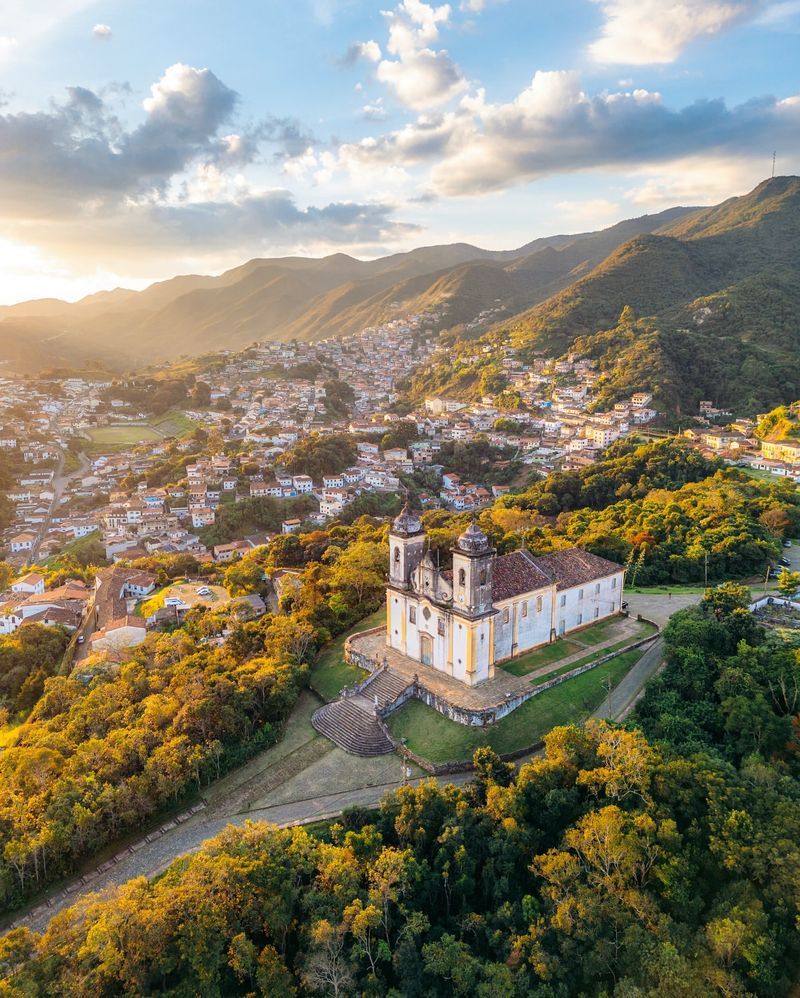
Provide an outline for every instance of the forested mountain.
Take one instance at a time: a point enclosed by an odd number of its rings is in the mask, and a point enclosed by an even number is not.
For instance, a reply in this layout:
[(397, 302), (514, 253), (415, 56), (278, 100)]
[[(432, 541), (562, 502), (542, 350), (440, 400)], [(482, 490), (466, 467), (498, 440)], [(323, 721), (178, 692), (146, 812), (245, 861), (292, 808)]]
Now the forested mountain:
[(481, 339), (497, 349), (475, 363), (473, 343), (456, 344), (445, 366), (420, 372), (409, 387), (410, 397), (451, 392), (464, 398), (479, 397), (492, 380), (501, 347), (511, 344), (528, 360), (537, 355), (560, 355), (569, 350), (598, 361), (601, 376), (599, 404), (610, 403), (639, 389), (654, 389), (657, 404), (673, 411), (694, 411), (701, 397), (756, 413), (800, 394), (800, 368), (795, 361), (800, 343), (800, 177), (779, 177), (764, 182), (749, 194), (684, 216), (650, 233), (639, 234), (613, 249), (599, 264), (545, 300), (511, 318), (499, 320)]
[(748, 195), (690, 215), (650, 235), (639, 236), (621, 246), (587, 276), (508, 324), (513, 342), (529, 351), (542, 350), (559, 353), (570, 347), (601, 362), (601, 368), (610, 372), (605, 388), (609, 399), (643, 386), (653, 386), (660, 402), (676, 409), (693, 405), (702, 397), (759, 410), (776, 404), (800, 392), (800, 369), (795, 361), (800, 343), (800, 178), (778, 177), (764, 182)]
[(637, 234), (649, 233), (690, 213), (693, 209), (677, 208), (653, 215), (625, 221), (599, 232), (547, 237), (510, 251), (488, 251), (465, 243), (421, 248), (371, 261), (361, 261), (340, 253), (320, 259), (288, 258), (252, 260), (217, 277), (188, 275), (155, 284), (140, 292), (119, 289), (93, 295), (73, 304), (47, 299), (0, 308), (0, 358), (13, 370), (39, 370), (42, 366), (99, 360), (113, 369), (134, 369), (185, 354), (197, 355), (220, 347), (237, 348), (257, 340), (315, 339), (354, 333), (365, 327), (448, 302), (447, 325), (468, 321), (486, 307), (505, 307), (510, 315), (543, 300), (592, 268), (619, 244)]

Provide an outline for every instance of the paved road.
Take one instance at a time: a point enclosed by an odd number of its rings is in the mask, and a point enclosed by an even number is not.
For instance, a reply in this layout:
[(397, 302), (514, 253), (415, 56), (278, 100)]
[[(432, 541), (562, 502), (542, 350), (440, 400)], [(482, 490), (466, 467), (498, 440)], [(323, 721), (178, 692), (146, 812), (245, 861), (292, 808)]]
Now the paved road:
[(659, 636), (641, 657), (637, 664), (633, 667), (593, 714), (594, 718), (607, 719), (612, 718), (617, 720), (625, 717), (648, 681), (660, 669), (663, 659), (663, 641)]
[(51, 522), (59, 507), (61, 498), (68, 483), (74, 478), (85, 474), (90, 466), (89, 458), (83, 453), (79, 454), (80, 467), (68, 475), (63, 474), (65, 459), (65, 453), (61, 450), (59, 459), (52, 482), (52, 486), (54, 495), (49, 507), (45, 520), (40, 524), (36, 541), (25, 563), (29, 565), (36, 563), (41, 543), (47, 535)]

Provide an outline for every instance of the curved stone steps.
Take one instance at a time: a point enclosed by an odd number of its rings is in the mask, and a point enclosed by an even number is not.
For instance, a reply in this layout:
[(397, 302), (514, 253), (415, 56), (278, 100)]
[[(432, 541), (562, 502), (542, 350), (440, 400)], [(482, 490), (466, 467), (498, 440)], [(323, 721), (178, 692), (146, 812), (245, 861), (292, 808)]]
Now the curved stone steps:
[(316, 711), (312, 717), (312, 723), (316, 730), (323, 734), (344, 750), (358, 756), (366, 757), (392, 753), (394, 747), (375, 717), (374, 702), (360, 695), (353, 697), (340, 699), (324, 705)]

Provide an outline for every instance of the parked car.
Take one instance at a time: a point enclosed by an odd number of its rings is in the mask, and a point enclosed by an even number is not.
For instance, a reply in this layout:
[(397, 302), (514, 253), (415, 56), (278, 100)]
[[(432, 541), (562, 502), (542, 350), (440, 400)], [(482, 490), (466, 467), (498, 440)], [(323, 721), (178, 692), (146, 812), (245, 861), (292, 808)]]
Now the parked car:
[(81, 644), (85, 643), (85, 636), (82, 634), (77, 636), (77, 644)]
[(785, 558), (781, 558), (779, 563), (781, 564), (779, 565), (786, 567), (790, 567), (791, 563), (789, 559)]
[(791, 548), (792, 546), (792, 541), (787, 539), (783, 541), (783, 547), (786, 548)]

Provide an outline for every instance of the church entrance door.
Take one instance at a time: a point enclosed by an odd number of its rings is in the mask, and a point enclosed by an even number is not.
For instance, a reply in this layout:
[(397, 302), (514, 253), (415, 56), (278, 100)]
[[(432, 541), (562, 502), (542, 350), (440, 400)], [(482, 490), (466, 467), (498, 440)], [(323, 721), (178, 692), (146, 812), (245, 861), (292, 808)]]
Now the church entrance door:
[(429, 666), (433, 665), (433, 641), (430, 635), (424, 634), (420, 634), (420, 658), (422, 663)]

